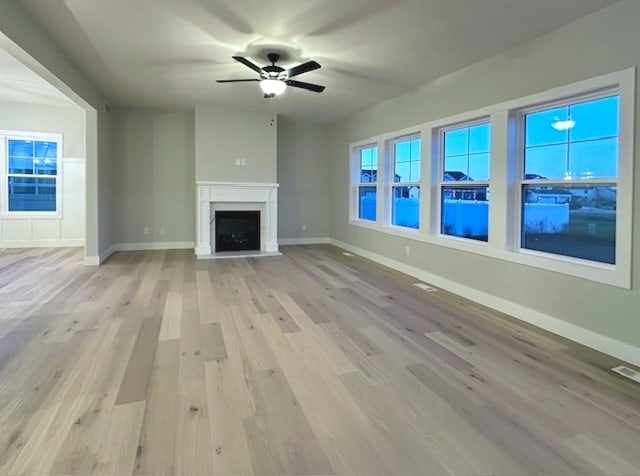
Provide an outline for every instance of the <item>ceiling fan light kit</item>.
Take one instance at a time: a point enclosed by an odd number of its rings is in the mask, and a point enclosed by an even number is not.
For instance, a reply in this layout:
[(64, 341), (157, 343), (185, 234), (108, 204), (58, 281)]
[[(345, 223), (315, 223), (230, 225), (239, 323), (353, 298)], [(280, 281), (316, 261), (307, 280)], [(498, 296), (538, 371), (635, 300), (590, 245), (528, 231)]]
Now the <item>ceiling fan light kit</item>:
[(264, 79), (260, 81), (260, 87), (265, 95), (276, 96), (282, 94), (285, 90), (287, 86), (286, 82), (276, 79)]
[(216, 80), (220, 83), (237, 82), (259, 82), (260, 86), (265, 98), (272, 98), (283, 93), (288, 86), (299, 88), (318, 93), (323, 92), (326, 87), (314, 84), (289, 79), (304, 73), (318, 69), (322, 66), (315, 61), (309, 61), (287, 70), (282, 67), (275, 64), (279, 59), (280, 55), (276, 53), (269, 53), (268, 57), (272, 64), (262, 67), (258, 66), (246, 58), (239, 56), (233, 56), (232, 58), (248, 67), (260, 75), (260, 78), (242, 79)]

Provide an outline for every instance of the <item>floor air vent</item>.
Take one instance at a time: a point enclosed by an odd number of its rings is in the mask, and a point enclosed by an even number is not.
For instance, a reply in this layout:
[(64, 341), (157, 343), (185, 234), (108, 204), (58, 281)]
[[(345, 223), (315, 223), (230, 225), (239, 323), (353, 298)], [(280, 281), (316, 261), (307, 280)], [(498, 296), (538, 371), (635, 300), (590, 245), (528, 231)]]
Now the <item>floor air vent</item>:
[(428, 292), (433, 292), (437, 290), (437, 289), (428, 285), (424, 283), (418, 282), (420, 283), (416, 283), (413, 285)]
[(611, 370), (621, 375), (640, 383), (640, 372), (634, 370), (628, 367), (622, 365), (612, 368)]

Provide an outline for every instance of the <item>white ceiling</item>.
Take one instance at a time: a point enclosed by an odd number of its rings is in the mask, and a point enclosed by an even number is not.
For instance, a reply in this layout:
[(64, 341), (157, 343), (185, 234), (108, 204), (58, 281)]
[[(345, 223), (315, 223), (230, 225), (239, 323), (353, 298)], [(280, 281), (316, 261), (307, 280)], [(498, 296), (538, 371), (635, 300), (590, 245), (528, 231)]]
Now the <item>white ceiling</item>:
[[(201, 104), (220, 104), (248, 110), (273, 110), (286, 116), (326, 121), (345, 116), (401, 94), (491, 55), (496, 54), (611, 4), (617, 0), (193, 0), (18, 0), (41, 27), (97, 85), (114, 104), (161, 108), (168, 107), (190, 108)], [(326, 85), (327, 89), (321, 94), (291, 88), (271, 102), (262, 98), (257, 83), (217, 84), (216, 79), (252, 78), (256, 73), (231, 59), (231, 55), (246, 55), (261, 66), (267, 63), (260, 55), (270, 48), (263, 45), (275, 45), (290, 56), (285, 67), (310, 59), (318, 61), (323, 68), (300, 76), (298, 80)]]
[(58, 106), (71, 106), (70, 100), (55, 88), (4, 50), (0, 49), (0, 102), (12, 102)]

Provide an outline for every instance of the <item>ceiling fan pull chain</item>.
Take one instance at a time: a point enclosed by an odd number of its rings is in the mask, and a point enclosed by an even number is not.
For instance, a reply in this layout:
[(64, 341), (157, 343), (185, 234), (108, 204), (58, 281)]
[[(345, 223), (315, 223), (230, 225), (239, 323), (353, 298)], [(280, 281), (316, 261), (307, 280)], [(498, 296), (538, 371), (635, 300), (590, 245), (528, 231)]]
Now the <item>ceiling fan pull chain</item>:
[(276, 115), (276, 111), (275, 113), (273, 102), (273, 98), (276, 96), (271, 96), (269, 99), (269, 107), (271, 118), (270, 122), (270, 126), (273, 126), (275, 121)]

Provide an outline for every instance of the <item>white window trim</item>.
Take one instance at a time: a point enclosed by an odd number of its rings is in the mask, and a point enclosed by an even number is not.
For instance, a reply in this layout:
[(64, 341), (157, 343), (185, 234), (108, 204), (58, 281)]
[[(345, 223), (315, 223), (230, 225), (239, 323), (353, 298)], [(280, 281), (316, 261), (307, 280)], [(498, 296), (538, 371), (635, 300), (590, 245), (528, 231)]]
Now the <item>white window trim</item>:
[[(396, 143), (410, 141), (418, 139), (421, 140), (421, 134), (414, 129), (409, 133), (400, 135), (396, 135), (386, 140), (385, 155), (384, 160), (387, 167), (385, 167), (386, 172), (386, 184), (388, 188), (388, 192), (384, 198), (386, 207), (384, 211), (385, 217), (385, 222), (389, 227), (398, 231), (410, 234), (416, 234), (423, 227), (421, 210), (423, 206), (422, 193), (422, 170), (424, 162), (424, 155), (422, 155), (423, 146), (422, 141), (420, 145), (421, 157), (421, 178), (419, 181), (405, 182), (394, 182), (395, 172), (395, 156), (394, 147)], [(419, 207), (419, 228), (415, 228), (393, 224), (392, 210), (393, 192), (393, 187), (412, 187), (415, 186), (420, 190)]]
[[(633, 143), (635, 108), (635, 68), (626, 70), (602, 76), (552, 90), (533, 96), (531, 100), (519, 107), (512, 108), (510, 112), (517, 122), (517, 132), (513, 138), (516, 142), (511, 147), (513, 151), (509, 158), (515, 162), (515, 168), (518, 178), (511, 189), (509, 201), (515, 204), (515, 217), (510, 222), (511, 253), (517, 254), (521, 263), (629, 289), (631, 283), (632, 229)], [(522, 184), (540, 183), (536, 180), (523, 180), (524, 115), (530, 112), (545, 109), (554, 105), (609, 96), (616, 93), (620, 98), (619, 105), (620, 126), (618, 138), (618, 174), (616, 178), (594, 179), (579, 182), (592, 184), (603, 183), (615, 183), (617, 188), (616, 221), (616, 254), (615, 265), (560, 255), (556, 255), (527, 249), (521, 247), (521, 216)]]
[[(422, 147), (420, 226), (419, 230), (390, 226), (390, 209), (383, 215), (378, 214), (376, 222), (353, 219), (353, 199), (350, 224), (383, 233), (533, 267), (627, 289), (631, 288), (631, 277), (633, 201), (633, 172), (635, 120), (635, 88), (636, 68), (627, 69), (569, 84), (538, 93), (400, 130), (379, 135), (349, 144), (349, 153), (351, 158), (355, 147), (378, 143), (378, 207), (389, 202), (388, 179), (380, 176), (383, 170), (388, 174), (390, 165), (388, 144), (395, 139), (420, 132)], [(619, 158), (617, 183), (616, 264), (612, 265), (520, 249), (514, 245), (519, 238), (516, 228), (520, 211), (515, 194), (519, 182), (517, 156), (517, 116), (521, 110), (556, 101), (564, 101), (593, 92), (617, 87), (620, 98)], [(491, 129), (491, 157), (490, 174), (491, 200), (489, 214), (489, 243), (439, 234), (439, 144), (438, 135), (440, 130), (454, 124), (474, 121), (481, 117), (490, 117)], [(353, 178), (349, 186), (353, 188)]]
[[(350, 222), (360, 224), (364, 226), (369, 226), (381, 223), (380, 222), (379, 206), (380, 196), (381, 169), (380, 164), (380, 150), (377, 143), (369, 141), (358, 144), (352, 147), (350, 157), (350, 210), (349, 212)], [(367, 184), (361, 182), (361, 151), (364, 149), (377, 147), (377, 177), (376, 182), (370, 183), (369, 186), (376, 186), (376, 202), (377, 206), (376, 213), (376, 221), (359, 218), (359, 188)]]
[[(3, 159), (0, 160), (0, 174), (2, 181), (0, 184), (0, 218), (6, 219), (43, 218), (62, 218), (62, 196), (63, 158), (63, 135), (58, 133), (48, 133), (24, 131), (0, 130), (0, 155)], [(57, 142), (57, 170), (55, 178), (56, 182), (56, 211), (51, 212), (35, 211), (31, 212), (27, 211), (9, 211), (8, 192), (8, 151), (7, 149), (8, 139), (18, 139), (42, 141)]]
[[(561, 184), (572, 185), (596, 185), (601, 184), (605, 185), (614, 184), (617, 188), (619, 180), (619, 169), (618, 176), (606, 178), (573, 180), (566, 182), (560, 178), (544, 179), (524, 179), (525, 155), (525, 121), (526, 115), (551, 108), (586, 101), (595, 100), (620, 94), (617, 86), (616, 88), (606, 88), (562, 98), (541, 104), (537, 104), (531, 107), (526, 107), (513, 111), (518, 125), (515, 140), (516, 153), (514, 153), (515, 167), (518, 177), (513, 190), (513, 197), (516, 203), (517, 216), (514, 221), (511, 236), (513, 240), (512, 246), (514, 250), (528, 255), (546, 257), (548, 253), (522, 247), (522, 188), (526, 185), (534, 185), (549, 186)], [(584, 263), (592, 263), (592, 261), (561, 255), (554, 255), (554, 257)], [(605, 266), (613, 266), (606, 263), (599, 263)], [(622, 154), (619, 152), (618, 163)], [(620, 218), (616, 215), (616, 221)]]
[[(470, 188), (477, 187), (485, 187), (489, 188), (491, 185), (491, 169), (489, 173), (489, 180), (467, 181), (444, 181), (444, 174), (445, 170), (444, 159), (444, 149), (439, 146), (437, 155), (433, 156), (432, 160), (437, 159), (437, 188), (434, 214), (436, 218), (436, 225), (433, 229), (434, 234), (443, 239), (462, 240), (466, 242), (481, 244), (486, 244), (487, 242), (480, 240), (476, 240), (458, 236), (442, 233), (442, 211), (443, 205), (442, 192), (443, 188), (448, 187)], [(491, 131), (491, 116), (482, 116), (471, 120), (454, 123), (448, 125), (437, 129), (435, 134), (439, 145), (444, 143), (444, 134), (449, 131), (464, 128), (469, 128), (476, 125), (488, 123)], [(490, 140), (489, 153), (489, 164), (491, 167), (491, 142)], [(491, 203), (489, 200), (489, 212), (491, 209)], [(488, 226), (489, 236), (491, 230)]]
[[(377, 208), (378, 198), (378, 185), (380, 176), (379, 171), (378, 153), (377, 144), (370, 144), (357, 148), (356, 151), (357, 156), (355, 159), (357, 171), (357, 181), (355, 191), (356, 208), (355, 211), (355, 218), (360, 221), (368, 223), (375, 223), (379, 217)], [(370, 220), (359, 217), (360, 202), (359, 204), (360, 197), (359, 192), (362, 187), (376, 187), (376, 216), (375, 220)], [(361, 161), (362, 159), (361, 155), (363, 150), (372, 148), (376, 150), (376, 178), (375, 182), (362, 182), (362, 165)]]

